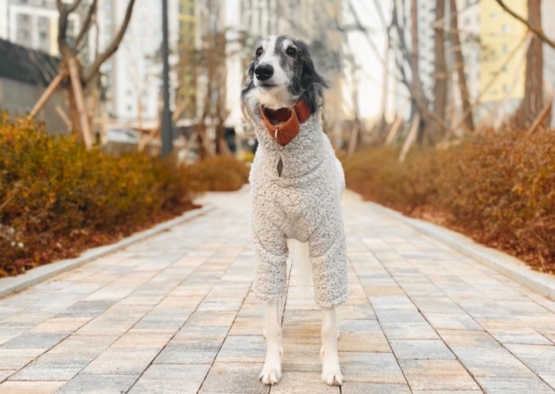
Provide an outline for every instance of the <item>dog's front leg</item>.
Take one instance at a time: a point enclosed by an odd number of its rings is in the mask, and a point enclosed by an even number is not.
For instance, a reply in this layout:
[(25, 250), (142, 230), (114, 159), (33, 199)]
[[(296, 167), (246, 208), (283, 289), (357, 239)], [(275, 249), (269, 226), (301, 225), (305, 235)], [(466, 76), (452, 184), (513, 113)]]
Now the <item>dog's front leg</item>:
[(322, 379), (329, 385), (341, 385), (343, 381), (343, 377), (341, 373), (340, 368), (337, 346), (338, 334), (336, 315), (336, 311), (334, 307), (329, 309), (323, 309), (322, 334), (322, 347), (321, 351), (322, 361)]
[(280, 306), (281, 302), (276, 300), (277, 301), (267, 301), (266, 306), (266, 328), (265, 333), (267, 348), (265, 363), (259, 378), (262, 383), (270, 385), (277, 384), (281, 377), (281, 365), (282, 343), (282, 333), (280, 313)]

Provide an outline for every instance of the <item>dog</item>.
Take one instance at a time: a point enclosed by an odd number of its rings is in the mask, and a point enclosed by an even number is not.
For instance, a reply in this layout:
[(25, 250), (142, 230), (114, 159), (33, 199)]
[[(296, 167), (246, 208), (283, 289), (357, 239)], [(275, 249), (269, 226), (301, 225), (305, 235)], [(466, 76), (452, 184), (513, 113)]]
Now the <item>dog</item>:
[(341, 385), (343, 381), (337, 349), (338, 332), (335, 309), (348, 298), (347, 280), (346, 245), (340, 200), (345, 187), (344, 173), (328, 138), (324, 133), (320, 121), (320, 110), (323, 104), (323, 93), (328, 84), (316, 70), (306, 43), (284, 35), (267, 37), (257, 48), (247, 71), (248, 81), (241, 94), (244, 111), (254, 124), (259, 145), (250, 173), (253, 239), (256, 264), (254, 286), (255, 295), (266, 302), (266, 324), (265, 335), (267, 346), (265, 362), (259, 380), (268, 386), (278, 383), (281, 377), (282, 336), (281, 315), (287, 288), (286, 262), (289, 257), (288, 239), (292, 250), (293, 264), (301, 266), (301, 279), (306, 284), (312, 275), (315, 301), (323, 310), (321, 355), (322, 359), (322, 378), (328, 385)]

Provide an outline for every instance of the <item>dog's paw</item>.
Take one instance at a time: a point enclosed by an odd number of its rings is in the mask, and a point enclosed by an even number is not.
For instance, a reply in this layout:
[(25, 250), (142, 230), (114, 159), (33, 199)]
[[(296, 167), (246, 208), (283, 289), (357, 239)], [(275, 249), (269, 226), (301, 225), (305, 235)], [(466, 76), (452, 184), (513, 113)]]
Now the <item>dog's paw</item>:
[(278, 383), (281, 378), (281, 367), (279, 363), (270, 363), (266, 362), (259, 377), (259, 379), (263, 384), (268, 385), (273, 385)]
[(331, 386), (341, 386), (343, 382), (343, 376), (340, 370), (339, 364), (334, 365), (324, 365), (322, 375), (322, 380), (327, 384)]
[(327, 355), (322, 347), (320, 353), (322, 360), (322, 380), (327, 384), (331, 386), (341, 386), (343, 382), (343, 377), (340, 370), (340, 366), (337, 358), (332, 358)]

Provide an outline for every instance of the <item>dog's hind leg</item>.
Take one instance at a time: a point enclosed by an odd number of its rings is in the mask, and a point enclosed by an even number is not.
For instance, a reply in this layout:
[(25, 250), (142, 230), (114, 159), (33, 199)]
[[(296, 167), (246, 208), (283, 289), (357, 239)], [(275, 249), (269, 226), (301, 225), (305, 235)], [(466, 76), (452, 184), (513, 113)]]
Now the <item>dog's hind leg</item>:
[(322, 334), (322, 347), (321, 351), (322, 361), (322, 379), (329, 385), (342, 385), (343, 379), (340, 368), (337, 346), (338, 330), (337, 325), (336, 312), (336, 308), (331, 308), (327, 309), (323, 309)]
[(281, 365), (282, 343), (282, 335), (280, 306), (281, 302), (280, 300), (266, 301), (266, 328), (265, 333), (267, 348), (265, 363), (259, 378), (262, 383), (270, 385), (277, 384), (281, 377)]

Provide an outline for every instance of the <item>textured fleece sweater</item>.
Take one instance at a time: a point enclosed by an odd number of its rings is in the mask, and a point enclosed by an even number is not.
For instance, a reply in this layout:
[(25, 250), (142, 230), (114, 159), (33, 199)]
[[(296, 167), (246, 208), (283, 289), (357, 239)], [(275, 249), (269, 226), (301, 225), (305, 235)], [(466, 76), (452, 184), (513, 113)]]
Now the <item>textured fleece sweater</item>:
[[(250, 174), (252, 205), (252, 223), (256, 264), (254, 288), (255, 294), (263, 300), (276, 300), (285, 296), (287, 288), (286, 263), (288, 256), (287, 239), (295, 239), (301, 242), (308, 242), (312, 266), (315, 300), (320, 307), (329, 308), (343, 303), (348, 298), (345, 237), (340, 202), (345, 185), (343, 170), (335, 155), (328, 137), (323, 133), (317, 113), (301, 125), (300, 134), (284, 147), (280, 147), (270, 135), (260, 118), (256, 118), (256, 133), (259, 145)], [(281, 156), (283, 167), (281, 177), (277, 171), (277, 162)]]

